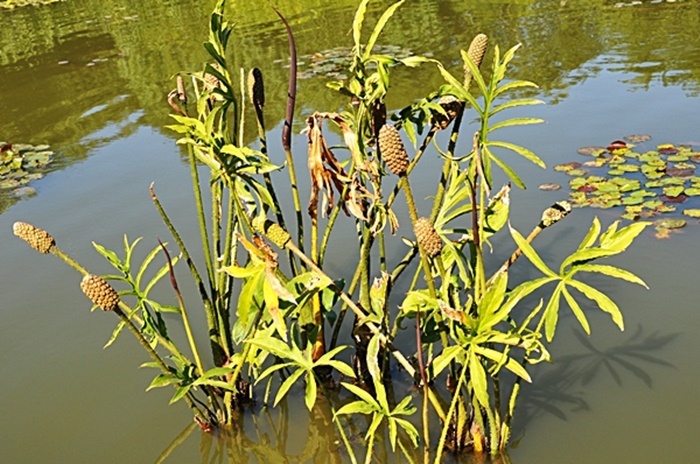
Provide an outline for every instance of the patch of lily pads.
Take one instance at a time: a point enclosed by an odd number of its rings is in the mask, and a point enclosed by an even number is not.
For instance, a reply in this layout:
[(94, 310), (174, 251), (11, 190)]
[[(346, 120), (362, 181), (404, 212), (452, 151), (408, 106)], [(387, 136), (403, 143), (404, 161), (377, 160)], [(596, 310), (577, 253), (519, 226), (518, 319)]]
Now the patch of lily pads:
[(700, 151), (694, 151), (695, 146), (687, 144), (678, 145), (667, 143), (645, 147), (651, 136), (642, 134), (628, 136), (605, 147), (589, 146), (578, 149), (578, 153), (591, 159), (583, 161), (571, 161), (554, 166), (554, 170), (569, 175), (570, 200), (574, 207), (589, 207), (605, 209), (620, 208), (622, 218), (634, 221), (654, 219), (658, 238), (667, 238), (672, 231), (676, 231), (688, 224), (685, 218), (700, 218), (700, 176), (696, 169), (700, 162)]
[(46, 168), (53, 160), (54, 152), (50, 150), (50, 145), (13, 144), (0, 142), (0, 195), (19, 197), (31, 195), (36, 192), (27, 185), (32, 181), (42, 178)]
[[(319, 77), (340, 80), (348, 78), (345, 72), (351, 65), (352, 53), (351, 47), (338, 47), (332, 49), (300, 56), (298, 62), (299, 71), (297, 75), (298, 79), (309, 79)], [(415, 55), (410, 49), (394, 45), (376, 45), (373, 50), (373, 54), (390, 56), (398, 60), (404, 59)], [(423, 56), (428, 56), (431, 54), (427, 54)]]
[(4, 0), (0, 0), (0, 8), (13, 9), (18, 7), (29, 6), (34, 6), (45, 5), (62, 1), (63, 0)]

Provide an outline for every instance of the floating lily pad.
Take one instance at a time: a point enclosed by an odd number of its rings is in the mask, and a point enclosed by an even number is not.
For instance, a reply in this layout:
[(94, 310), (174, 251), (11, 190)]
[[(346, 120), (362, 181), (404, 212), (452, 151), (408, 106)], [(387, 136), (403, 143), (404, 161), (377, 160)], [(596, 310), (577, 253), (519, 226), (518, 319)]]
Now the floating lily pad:
[(632, 134), (634, 135), (630, 135), (623, 137), (623, 140), (635, 144), (642, 143), (651, 139), (652, 138), (650, 135), (644, 134)]
[(683, 228), (687, 225), (687, 221), (683, 219), (664, 218), (657, 220), (654, 224), (656, 228), (677, 229)]
[(673, 162), (683, 162), (689, 160), (690, 156), (683, 154), (678, 154), (676, 155), (668, 156), (666, 161)]
[(678, 149), (672, 144), (662, 144), (657, 146), (657, 149), (660, 154), (667, 155), (674, 155), (678, 153)]
[(663, 194), (669, 197), (676, 197), (681, 194), (684, 190), (683, 186), (679, 186), (673, 185), (675, 186), (668, 186), (663, 188)]
[(604, 154), (606, 151), (604, 147), (596, 146), (585, 146), (587, 147), (582, 147), (577, 150), (579, 154), (598, 157)]
[(581, 163), (575, 162), (568, 162), (570, 163), (565, 163), (557, 165), (556, 164), (553, 168), (555, 171), (566, 172), (576, 169), (577, 169), (581, 167)]
[(629, 173), (632, 172), (637, 172), (641, 169), (638, 165), (632, 164), (624, 164), (616, 167), (618, 170)]
[(555, 191), (561, 189), (561, 185), (560, 184), (552, 183), (547, 183), (539, 185), (539, 189), (545, 191)]
[(700, 209), (687, 209), (683, 211), (683, 213), (684, 215), (695, 218), (700, 218)]
[(689, 187), (691, 188), (687, 188), (684, 190), (684, 194), (690, 197), (691, 196), (700, 196), (700, 188), (694, 187)]
[(680, 195), (673, 197), (671, 197), (664, 195), (661, 196), (660, 199), (665, 202), (670, 203), (682, 203), (686, 201), (688, 197), (684, 194), (680, 194)]
[(677, 168), (672, 168), (667, 170), (666, 173), (670, 176), (682, 178), (686, 178), (691, 177), (693, 176), (695, 172), (695, 168), (679, 168), (675, 167)]
[(612, 169), (607, 172), (609, 176), (617, 176), (625, 174), (623, 173), (625, 172), (619, 169)]
[(571, 175), (569, 176), (574, 176), (578, 177), (587, 174), (587, 171), (583, 169), (571, 169), (567, 171), (566, 170), (566, 174)]

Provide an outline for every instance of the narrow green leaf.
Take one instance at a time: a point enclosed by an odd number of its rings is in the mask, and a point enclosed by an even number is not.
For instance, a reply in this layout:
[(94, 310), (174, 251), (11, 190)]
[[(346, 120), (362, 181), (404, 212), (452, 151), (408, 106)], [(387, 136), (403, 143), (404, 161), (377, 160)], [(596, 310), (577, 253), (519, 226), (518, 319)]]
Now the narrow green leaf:
[(604, 248), (612, 250), (619, 253), (625, 250), (639, 234), (641, 234), (645, 228), (652, 223), (647, 222), (635, 222), (609, 236), (601, 237), (600, 246)]
[[(536, 99), (516, 99), (514, 100), (510, 100), (495, 107), (490, 110), (489, 114), (491, 117), (496, 114), (507, 109), (524, 106), (531, 106), (535, 105), (544, 104), (544, 102), (540, 100)], [(498, 94), (500, 90), (496, 90), (496, 94)]]
[(373, 396), (366, 391), (359, 387), (346, 382), (341, 382), (342, 385), (349, 391), (357, 396), (366, 403), (372, 405), (376, 411), (380, 411), (382, 408)]
[[(502, 94), (509, 91), (514, 89), (525, 88), (539, 88), (539, 86), (533, 82), (522, 80), (515, 80), (507, 83), (498, 87), (494, 93), (494, 98), (496, 98)], [(524, 99), (520, 100), (512, 100), (510, 101), (520, 102), (524, 101), (533, 103), (523, 103), (526, 104), (544, 104), (544, 102), (540, 100), (532, 99)], [(522, 102), (521, 104), (515, 106), (522, 106)]]
[(518, 231), (513, 228), (509, 222), (508, 226), (514, 240), (525, 256), (544, 274), (550, 277), (558, 277), (543, 261), (532, 247)]
[(563, 287), (562, 292), (566, 300), (575, 316), (586, 333), (590, 336), (590, 327), (586, 317), (579, 305), (565, 287)]
[(484, 110), (473, 96), (465, 88), (462, 83), (453, 76), (438, 62), (437, 63), (439, 71), (448, 84), (452, 85), (452, 90), (458, 99), (469, 102), (473, 109), (483, 118)]
[(565, 269), (569, 266), (578, 263), (583, 263), (600, 258), (611, 256), (618, 253), (611, 250), (598, 248), (587, 248), (575, 252), (563, 261), (560, 267), (560, 274), (565, 275)]
[(148, 391), (154, 388), (158, 388), (178, 383), (180, 380), (179, 378), (172, 374), (161, 373), (153, 379), (153, 380), (147, 388), (146, 391)]
[(561, 291), (564, 286), (561, 281), (555, 289), (545, 309), (543, 316), (545, 320), (545, 335), (548, 342), (552, 341), (555, 334), (559, 316), (560, 298)]
[(591, 247), (599, 235), (601, 230), (601, 226), (600, 222), (597, 217), (594, 217), (593, 221), (589, 230), (584, 238), (580, 244), (577, 250), (582, 250)]
[(388, 21), (394, 13), (406, 0), (399, 0), (384, 11), (380, 17), (371, 35), (367, 42), (363, 57), (364, 61), (368, 59), (375, 44), (381, 32), (385, 26)]
[(373, 406), (361, 400), (359, 400), (346, 404), (336, 411), (335, 416), (343, 415), (360, 414), (370, 414), (376, 411)]
[(489, 140), (486, 144), (490, 146), (494, 146), (510, 150), (520, 155), (542, 168), (546, 168), (545, 163), (533, 152), (523, 147), (509, 142), (499, 141), (493, 141)]
[(452, 361), (456, 357), (460, 354), (464, 352), (463, 348), (458, 345), (454, 345), (444, 349), (442, 353), (435, 358), (432, 362), (432, 368), (434, 377), (437, 377), (445, 368), (449, 366)]
[(649, 288), (643, 280), (634, 274), (628, 271), (611, 265), (590, 264), (586, 264), (577, 267), (577, 271), (582, 272), (594, 272), (621, 279), (638, 284), (648, 289)]
[(489, 155), (487, 159), (492, 160), (501, 168), (516, 186), (524, 190), (526, 189), (526, 185), (513, 169), (509, 165), (502, 161), (497, 157), (485, 146), (484, 151)]
[(488, 133), (490, 133), (503, 128), (508, 127), (539, 124), (546, 122), (542, 119), (538, 118), (511, 118), (497, 123), (492, 125), (488, 129)]
[(305, 403), (308, 410), (311, 411), (316, 401), (317, 393), (317, 388), (315, 376), (310, 372), (306, 377), (305, 399)]
[(353, 34), (354, 45), (356, 49), (356, 53), (359, 54), (361, 53), (361, 35), (362, 27), (364, 20), (369, 0), (362, 0), (356, 11), (352, 26)]
[(485, 408), (490, 408), (489, 401), (489, 397), (486, 373), (477, 355), (471, 350), (468, 357), (469, 373), (475, 396), (479, 403)]
[[(155, 257), (161, 250), (161, 246), (155, 246), (144, 259), (141, 264), (135, 280), (137, 288), (141, 288), (141, 281), (144, 274), (147, 268)], [(132, 245), (132, 249), (140, 241), (139, 237)], [(163, 245), (167, 247), (168, 242), (164, 242)], [(130, 261), (131, 252), (129, 254), (129, 259)]]
[(480, 90), (483, 95), (489, 95), (489, 90), (479, 68), (471, 59), (468, 54), (465, 50), (460, 50), (460, 54), (462, 58), (464, 63), (468, 68), (471, 74), (472, 79), (476, 81), (478, 86)]
[(178, 387), (175, 393), (171, 399), (170, 398), (169, 404), (172, 404), (178, 401), (187, 394), (190, 388), (190, 385), (184, 385), (186, 386), (182, 386)]
[(295, 358), (291, 348), (284, 342), (276, 338), (266, 337), (268, 338), (254, 338), (246, 342), (270, 352), (274, 355), (283, 359), (290, 359)]
[(489, 359), (498, 365), (499, 364), (503, 364), (503, 366), (526, 381), (531, 382), (531, 378), (523, 366), (506, 354), (502, 352), (481, 346), (474, 346), (474, 351), (479, 354)]
[(619, 308), (608, 296), (596, 289), (582, 282), (573, 280), (566, 282), (571, 286), (577, 289), (587, 297), (597, 303), (601, 310), (610, 314), (615, 324), (622, 330), (624, 330), (624, 325), (623, 316)]
[(275, 408), (284, 397), (292, 386), (294, 385), (301, 375), (305, 373), (305, 369), (298, 369), (292, 373), (282, 384), (276, 395), (273, 405)]

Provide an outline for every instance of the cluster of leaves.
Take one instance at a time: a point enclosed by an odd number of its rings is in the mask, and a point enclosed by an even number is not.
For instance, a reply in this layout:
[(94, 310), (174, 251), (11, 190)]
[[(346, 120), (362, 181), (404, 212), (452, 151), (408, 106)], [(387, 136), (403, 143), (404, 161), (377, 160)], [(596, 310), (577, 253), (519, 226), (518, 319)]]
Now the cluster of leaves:
[(696, 175), (696, 167), (700, 159), (700, 152), (694, 151), (692, 146), (687, 145), (661, 144), (645, 151), (640, 150), (651, 137), (644, 135), (626, 136), (624, 141), (615, 141), (607, 147), (582, 147), (578, 153), (595, 158), (585, 162), (569, 162), (554, 166), (554, 170), (562, 172), (573, 177), (569, 182), (571, 202), (576, 206), (607, 209), (616, 207), (625, 208), (620, 217), (631, 220), (648, 219), (663, 215), (667, 217), (656, 220), (657, 238), (666, 238), (669, 230), (678, 229), (686, 225), (686, 220), (673, 214), (680, 212), (687, 217), (700, 217), (697, 197), (700, 197), (700, 177)]

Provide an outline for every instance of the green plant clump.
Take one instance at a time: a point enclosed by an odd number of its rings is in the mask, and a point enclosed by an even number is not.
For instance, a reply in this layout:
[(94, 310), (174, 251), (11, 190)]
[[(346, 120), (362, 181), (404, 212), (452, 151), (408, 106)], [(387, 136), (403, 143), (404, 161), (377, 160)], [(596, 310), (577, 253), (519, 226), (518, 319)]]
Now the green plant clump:
[[(536, 87), (529, 81), (505, 79), (519, 44), (503, 52), (495, 45), (490, 71), (479, 70), (489, 40), (481, 33), (461, 55), (465, 72), (458, 78), (432, 57), (396, 57), (374, 52), (382, 28), (405, 0), (397, 1), (380, 16), (368, 39), (362, 34), (368, 0), (361, 0), (352, 26), (353, 46), (345, 79), (328, 85), (350, 99), (345, 112), (317, 112), (307, 118), (308, 164), (311, 181), (308, 206), (303, 207), (292, 151), (291, 132), (296, 86), (295, 38), (283, 16), (291, 51), (290, 88), (282, 140), (286, 163), (280, 166), (267, 151), (263, 76), (259, 69), (232, 71), (227, 48), (232, 29), (220, 0), (212, 15), (206, 49), (212, 60), (200, 71), (181, 76), (168, 99), (174, 111), (172, 129), (188, 152), (204, 261), (197, 263), (151, 187), (151, 197), (181, 254), (172, 258), (162, 242), (139, 265), (131, 260), (137, 242), (124, 241), (125, 255), (94, 245), (118, 272), (111, 276), (95, 277), (62, 252), (50, 234), (20, 222), (14, 232), (39, 251), (58, 255), (85, 276), (81, 288), (97, 307), (116, 313), (121, 320), (108, 344), (127, 328), (152, 358), (146, 365), (159, 371), (148, 388), (173, 387), (172, 403), (185, 400), (203, 430), (232, 429), (242, 408), (254, 397), (277, 406), (295, 385), (303, 385), (305, 406), (311, 411), (322, 398), (332, 398), (333, 419), (352, 462), (357, 460), (347, 433), (354, 417), (367, 416), (363, 440), (367, 463), (372, 460), (379, 439), (410, 457), (421, 448), (424, 461), (440, 462), (445, 451), (496, 455), (508, 445), (521, 384), (531, 382), (530, 366), (550, 359), (548, 346), (556, 334), (562, 299), (588, 334), (589, 320), (578, 298), (582, 294), (623, 329), (623, 316), (615, 301), (578, 277), (587, 273), (601, 274), (646, 286), (635, 274), (598, 261), (623, 252), (648, 224), (641, 222), (621, 227), (617, 221), (604, 231), (596, 218), (577, 248), (555, 270), (545, 263), (532, 246), (533, 239), (571, 212), (567, 201), (546, 208), (527, 238), (508, 224), (511, 187), (493, 188), (494, 170), (502, 170), (520, 189), (526, 186), (503, 156), (511, 152), (543, 167), (544, 163), (530, 150), (498, 138), (504, 128), (542, 122), (534, 118), (503, 118), (509, 109), (542, 103), (536, 99), (509, 97), (514, 90)], [(428, 66), (440, 73), (446, 83), (410, 106), (388, 115), (385, 100), (390, 89), (390, 67)], [(419, 211), (411, 189), (411, 178), (424, 153), (439, 131), (451, 131), (446, 147), (438, 149), (443, 161), (442, 172), (436, 172), (432, 208)], [(348, 283), (326, 272), (324, 262), (336, 227), (356, 228), (356, 266)], [(184, 264), (198, 290), (208, 329), (208, 346), (197, 346), (190, 322), (191, 302), (186, 305), (173, 270)], [(504, 231), (512, 237), (516, 251), (490, 276), (484, 250), (495, 234)], [(403, 229), (406, 255), (394, 263), (385, 251), (398, 226), (393, 206), (404, 198), (411, 224)], [(466, 153), (455, 153), (465, 110), (480, 122)], [(511, 278), (509, 269), (523, 254), (542, 275), (522, 282)], [(348, 155), (340, 159), (325, 141), (322, 123), (338, 126)], [(152, 300), (151, 288), (167, 274), (175, 291), (176, 305)], [(244, 119), (252, 114), (259, 128), (259, 148), (243, 144)], [(171, 337), (164, 313), (173, 313), (185, 328), (185, 347)], [(396, 336), (404, 329), (415, 333), (415, 345), (396, 346)], [(162, 250), (165, 260), (150, 282), (143, 277)], [(415, 397), (399, 393), (407, 379), (419, 387)], [(279, 196), (291, 196), (294, 210), (281, 210)], [(408, 291), (398, 296), (393, 290), (401, 279)], [(554, 288), (547, 297), (534, 299), (548, 284)], [(208, 179), (199, 178), (198, 165), (208, 166)], [(109, 281), (124, 289), (116, 292)]]

